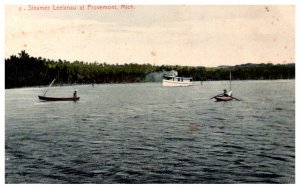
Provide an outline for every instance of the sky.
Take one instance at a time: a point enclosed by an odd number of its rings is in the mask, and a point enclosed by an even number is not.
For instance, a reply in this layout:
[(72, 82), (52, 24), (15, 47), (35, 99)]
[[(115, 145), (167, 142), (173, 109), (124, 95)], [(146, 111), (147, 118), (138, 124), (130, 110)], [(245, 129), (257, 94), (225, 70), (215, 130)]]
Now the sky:
[[(69, 61), (104, 62), (111, 64), (137, 63), (141, 64), (146, 63), (158, 65), (180, 65), (214, 67), (222, 65), (234, 65), (248, 63), (295, 63), (295, 5), (289, 5), (168, 5), (134, 5), (129, 9), (123, 9), (118, 5), (117, 9), (103, 10), (88, 10), (88, 4), (84, 4), (84, 10), (80, 10), (80, 5), (73, 5), (77, 10), (55, 10), (59, 8), (49, 4), (48, 10), (29, 10), (29, 5), (17, 6), (5, 6), (5, 58), (16, 55), (23, 49), (32, 56), (47, 58), (56, 60), (60, 59)], [(90, 4), (94, 6), (102, 4)]]

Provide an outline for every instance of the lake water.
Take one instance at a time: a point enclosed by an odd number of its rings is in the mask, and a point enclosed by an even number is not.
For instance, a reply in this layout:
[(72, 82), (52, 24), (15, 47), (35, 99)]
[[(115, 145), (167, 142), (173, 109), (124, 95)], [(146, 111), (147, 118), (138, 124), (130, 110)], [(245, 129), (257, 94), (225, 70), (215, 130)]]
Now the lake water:
[[(42, 102), (36, 97), (44, 92), (45, 88), (26, 88), (5, 90), (5, 183), (201, 183), (295, 183), (295, 80), (280, 80), (278, 81), (232, 81), (233, 95), (243, 101), (217, 102), (209, 99), (213, 96), (222, 92), (223, 88), (229, 86), (228, 81), (206, 82), (202, 85), (196, 81), (192, 87), (180, 87), (170, 88), (162, 87), (160, 83), (108, 84), (91, 86), (87, 85), (77, 86), (80, 102)], [(72, 96), (73, 86), (52, 87), (46, 95), (53, 96)]]

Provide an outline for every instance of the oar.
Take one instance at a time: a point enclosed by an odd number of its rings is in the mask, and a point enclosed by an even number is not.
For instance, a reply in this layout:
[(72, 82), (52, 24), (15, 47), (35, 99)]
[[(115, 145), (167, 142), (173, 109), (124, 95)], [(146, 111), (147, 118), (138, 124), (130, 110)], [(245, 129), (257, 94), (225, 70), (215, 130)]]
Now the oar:
[(219, 95), (212, 97), (209, 99), (210, 100), (218, 96)]
[(56, 79), (54, 79), (50, 84), (49, 86), (44, 93), (43, 97), (44, 96), (45, 96), (47, 92), (52, 85)]
[(230, 96), (232, 98), (238, 101), (242, 101), (240, 99)]

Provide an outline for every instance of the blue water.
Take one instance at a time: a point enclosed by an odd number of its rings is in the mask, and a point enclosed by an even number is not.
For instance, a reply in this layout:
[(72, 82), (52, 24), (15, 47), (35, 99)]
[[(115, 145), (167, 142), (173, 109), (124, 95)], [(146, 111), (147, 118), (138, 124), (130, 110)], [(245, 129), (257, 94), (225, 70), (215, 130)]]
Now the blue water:
[[(232, 81), (233, 95), (243, 101), (215, 102), (209, 98), (221, 92), (224, 87), (228, 87), (228, 81), (196, 83), (190, 87), (165, 88), (159, 83), (107, 84), (93, 86), (89, 85), (76, 86), (80, 102), (42, 102), (38, 100), (37, 95), (42, 94), (45, 88), (26, 88), (5, 90), (5, 183), (201, 183), (295, 183), (295, 80), (281, 80), (279, 81)], [(63, 87), (53, 87), (48, 91), (48, 96), (72, 96), (73, 86)]]

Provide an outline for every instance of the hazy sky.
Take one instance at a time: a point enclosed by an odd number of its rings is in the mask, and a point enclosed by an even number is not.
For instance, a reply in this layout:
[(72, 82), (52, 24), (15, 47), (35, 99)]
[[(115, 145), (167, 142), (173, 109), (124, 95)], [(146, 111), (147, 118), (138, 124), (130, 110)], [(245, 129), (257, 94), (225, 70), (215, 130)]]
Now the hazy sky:
[[(87, 3), (84, 10), (54, 10), (51, 4), (49, 10), (43, 11), (27, 10), (29, 6), (6, 6), (5, 19), (5, 56), (8, 57), (13, 54), (17, 54), (24, 49), (32, 56), (73, 61), (75, 60), (91, 62), (105, 62), (113, 64), (117, 63), (121, 64), (130, 62), (172, 65), (210, 66), (233, 65), (251, 62), (256, 63), (270, 62), (275, 63), (295, 63), (295, 7), (279, 5), (275, 6), (237, 6), (227, 5), (223, 6), (185, 5), (134, 6), (134, 9), (122, 10), (119, 5), (117, 10), (87, 10)], [(79, 4), (75, 7), (79, 9)]]

